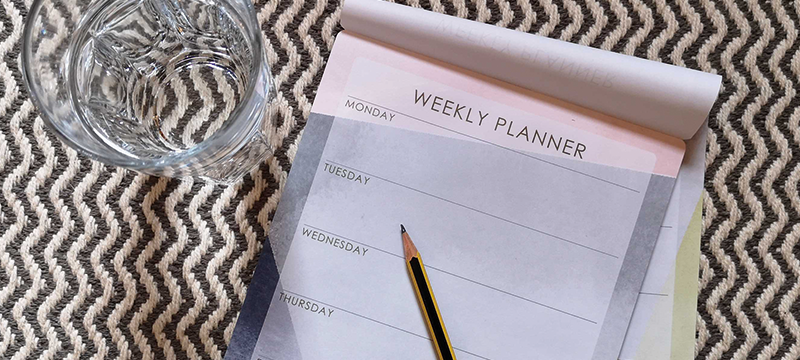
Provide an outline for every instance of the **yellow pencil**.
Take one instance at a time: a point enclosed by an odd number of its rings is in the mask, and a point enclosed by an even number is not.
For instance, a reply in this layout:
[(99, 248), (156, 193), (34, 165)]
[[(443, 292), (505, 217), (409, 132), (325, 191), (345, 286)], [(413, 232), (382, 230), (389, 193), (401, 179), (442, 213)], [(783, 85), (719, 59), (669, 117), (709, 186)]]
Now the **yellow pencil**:
[(440, 360), (455, 360), (456, 358), (448, 335), (432, 290), (420, 255), (403, 225), (401, 223), (401, 232), (406, 262), (413, 286), (430, 334), (436, 350), (437, 355)]

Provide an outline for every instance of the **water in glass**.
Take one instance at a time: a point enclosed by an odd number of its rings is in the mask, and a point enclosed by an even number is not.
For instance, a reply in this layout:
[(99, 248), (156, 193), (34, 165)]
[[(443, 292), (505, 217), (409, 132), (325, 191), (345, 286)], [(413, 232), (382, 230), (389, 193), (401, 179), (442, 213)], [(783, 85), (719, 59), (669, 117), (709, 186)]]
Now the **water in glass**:
[[(34, 96), (56, 132), (77, 148), (102, 161), (160, 175), (201, 175), (223, 180), (236, 178), (260, 162), (271, 149), (263, 124), (266, 104), (273, 95), (258, 28), (250, 4), (224, 0), (122, 0), (91, 2), (85, 6), (81, 17), (73, 24), (64, 8), (47, 5), (62, 0), (38, 0), (45, 4), (34, 10), (42, 19), (28, 22), (28, 27), (37, 27), (25, 39), (32, 43), (27, 50), (28, 81)], [(85, 133), (71, 136), (75, 126), (63, 126), (69, 122), (79, 122)], [(49, 44), (47, 40), (58, 38), (59, 33), (69, 33), (60, 43)], [(54, 21), (53, 14), (59, 10), (66, 21)], [(47, 94), (46, 86), (57, 87), (57, 95)], [(70, 113), (67, 117), (58, 107), (67, 107)]]

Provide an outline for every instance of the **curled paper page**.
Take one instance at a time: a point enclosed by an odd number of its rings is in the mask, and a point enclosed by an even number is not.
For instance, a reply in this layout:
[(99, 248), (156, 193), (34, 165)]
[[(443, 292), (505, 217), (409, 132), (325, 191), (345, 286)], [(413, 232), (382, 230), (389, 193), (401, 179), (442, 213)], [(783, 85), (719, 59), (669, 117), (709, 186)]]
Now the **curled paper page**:
[(346, 30), (412, 51), (504, 81), (591, 109), (682, 139), (690, 139), (706, 118), (718, 94), (721, 83), (721, 76), (579, 45), (396, 4), (374, 0), (346, 0), (342, 14), (342, 25)]

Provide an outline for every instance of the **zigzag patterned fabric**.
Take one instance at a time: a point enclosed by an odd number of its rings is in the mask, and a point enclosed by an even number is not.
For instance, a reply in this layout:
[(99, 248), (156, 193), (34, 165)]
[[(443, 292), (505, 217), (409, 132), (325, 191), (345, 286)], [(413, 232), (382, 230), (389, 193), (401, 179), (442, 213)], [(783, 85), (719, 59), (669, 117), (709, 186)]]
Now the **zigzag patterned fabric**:
[[(193, 179), (177, 180), (150, 177), (93, 162), (66, 147), (48, 132), (24, 89), (20, 69), (21, 33), (30, 0), (3, 0), (0, 9), (0, 180), (0, 359), (147, 359), (222, 358), (283, 188), (331, 46), (339, 30), (339, 1), (257, 0), (258, 17), (267, 43), (268, 57), (280, 91), (272, 109), (277, 127), (271, 137), (280, 146), (275, 156), (235, 186), (223, 187)], [(800, 101), (794, 88), (800, 81), (800, 3), (796, 1), (718, 0), (534, 0), (409, 0), (410, 5), (617, 52), (721, 74), (724, 78), (722, 94), (710, 115), (699, 300), (697, 310), (696, 359), (800, 359), (800, 267), (798, 241), (800, 234)], [(204, 89), (186, 87), (192, 106), (203, 106), (208, 91), (215, 97), (218, 86), (210, 84)], [(61, 8), (64, 17), (80, 16)]]

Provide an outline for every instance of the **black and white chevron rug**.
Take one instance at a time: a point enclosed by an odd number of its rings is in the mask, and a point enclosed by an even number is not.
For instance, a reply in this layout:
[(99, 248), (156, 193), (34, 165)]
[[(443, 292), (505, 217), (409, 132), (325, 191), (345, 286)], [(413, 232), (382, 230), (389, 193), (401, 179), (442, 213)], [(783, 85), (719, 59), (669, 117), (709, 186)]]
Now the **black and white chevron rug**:
[[(288, 172), (335, 34), (341, 29), (338, 22), (341, 4), (332, 0), (256, 0), (269, 58), (280, 91), (274, 113), (278, 127), (273, 137), (280, 147), (276, 156), (237, 185), (224, 188), (198, 180), (174, 180), (150, 177), (98, 164), (74, 153), (46, 131), (22, 84), (20, 69), (20, 36), (30, 0), (0, 0), (0, 183), (0, 359), (52, 359), (99, 358), (144, 359), (222, 358)], [(697, 359), (800, 359), (800, 249), (797, 245), (800, 234), (800, 103), (794, 86), (800, 86), (800, 3), (796, 0), (533, 0), (408, 0), (410, 5), (591, 46), (720, 74), (724, 77), (722, 94), (711, 112), (707, 168), (696, 349)]]

